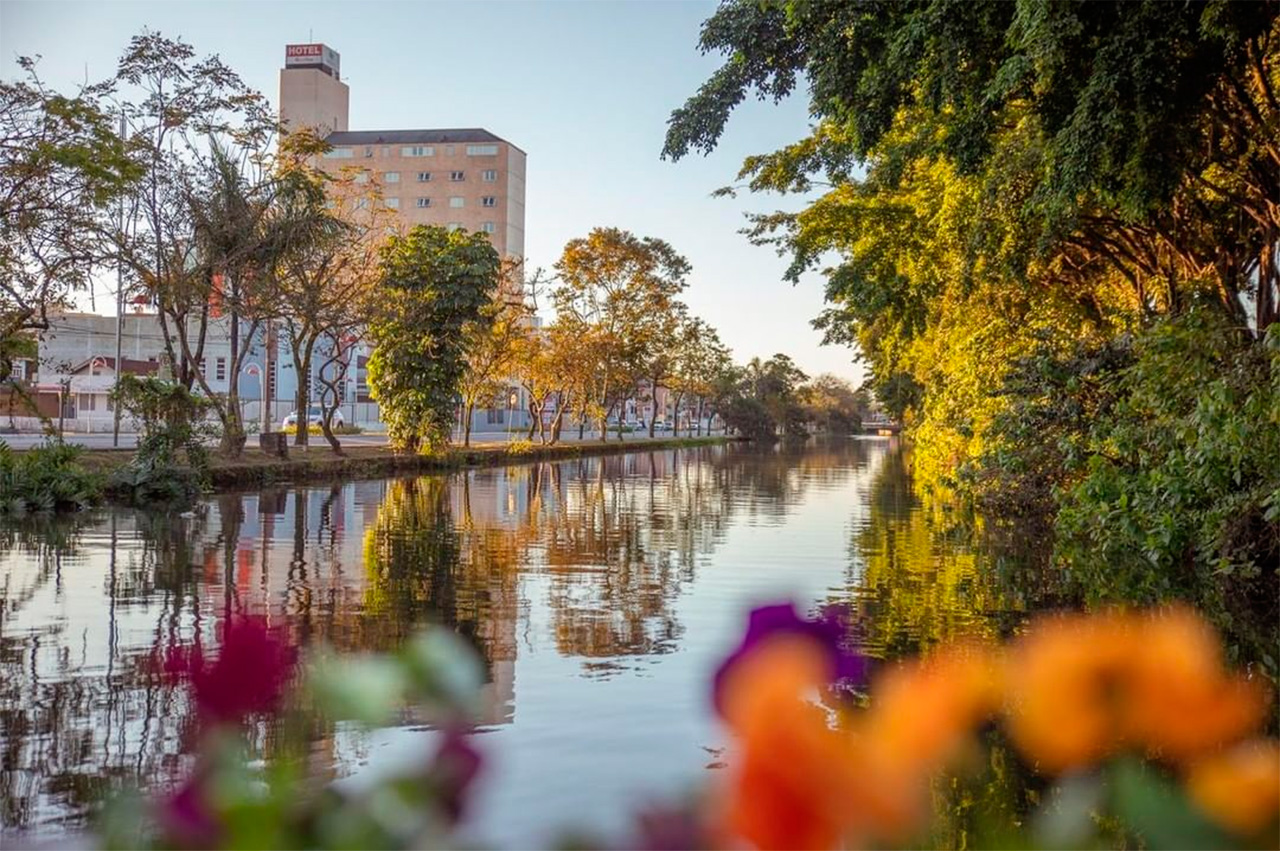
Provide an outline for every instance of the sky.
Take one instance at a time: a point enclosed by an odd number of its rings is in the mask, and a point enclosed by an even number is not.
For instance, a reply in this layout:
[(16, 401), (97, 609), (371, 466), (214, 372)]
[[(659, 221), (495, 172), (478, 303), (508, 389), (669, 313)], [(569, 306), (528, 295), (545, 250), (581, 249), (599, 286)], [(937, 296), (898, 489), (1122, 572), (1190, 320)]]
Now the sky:
[[(800, 208), (803, 198), (740, 193), (737, 199), (711, 198), (712, 191), (733, 182), (744, 155), (772, 151), (807, 134), (809, 120), (803, 96), (775, 104), (750, 100), (734, 112), (717, 151), (672, 163), (659, 158), (668, 117), (721, 64), (719, 55), (703, 56), (696, 49), (700, 25), (716, 8), (713, 2), (568, 2), (377, 2), (74, 2), (0, 1), (0, 77), (18, 77), (17, 56), (41, 56), (38, 67), (45, 84), (62, 91), (110, 76), (130, 37), (146, 29), (184, 39), (202, 55), (215, 53), (276, 104), (285, 43), (323, 42), (340, 52), (343, 80), (350, 86), (350, 130), (483, 127), (527, 151), (526, 257), (529, 268), (551, 267), (567, 241), (600, 226), (615, 226), (669, 241), (694, 267), (685, 299), (692, 311), (716, 327), (738, 361), (785, 351), (810, 375), (829, 371), (859, 384), (862, 374), (849, 348), (824, 345), (810, 322), (823, 309), (823, 277), (813, 272), (795, 286), (781, 280), (786, 263), (771, 247), (752, 246), (740, 232), (747, 212)], [(98, 309), (110, 313), (111, 299), (100, 293)]]

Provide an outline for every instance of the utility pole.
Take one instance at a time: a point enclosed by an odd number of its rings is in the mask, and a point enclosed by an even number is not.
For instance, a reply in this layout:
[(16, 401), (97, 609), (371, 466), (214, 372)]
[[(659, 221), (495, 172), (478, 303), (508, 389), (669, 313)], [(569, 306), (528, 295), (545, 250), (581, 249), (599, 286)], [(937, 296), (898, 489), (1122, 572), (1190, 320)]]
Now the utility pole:
[[(122, 335), (124, 320), (124, 288), (123, 259), (119, 256), (117, 260), (116, 325), (116, 337), (114, 370), (115, 374), (115, 390), (118, 391), (122, 372)], [(113, 448), (119, 448), (121, 414), (118, 394), (113, 406)], [(122, 196), (119, 201), (118, 216), (119, 237), (123, 238), (124, 224), (124, 200)], [(123, 143), (126, 131), (125, 116), (122, 107), (120, 119), (120, 137)]]

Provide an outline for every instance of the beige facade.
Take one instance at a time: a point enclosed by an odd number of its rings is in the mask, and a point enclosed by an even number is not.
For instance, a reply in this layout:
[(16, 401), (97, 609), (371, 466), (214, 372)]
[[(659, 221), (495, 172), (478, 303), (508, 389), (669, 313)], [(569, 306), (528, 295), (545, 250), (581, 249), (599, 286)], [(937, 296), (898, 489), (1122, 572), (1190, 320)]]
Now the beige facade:
[(385, 204), (398, 210), (402, 218), (411, 225), (428, 224), (488, 233), (495, 248), (504, 256), (523, 257), (524, 251), (525, 194), (525, 152), (482, 128), (452, 130), (362, 131), (335, 132), (326, 137), (332, 148), (323, 160), (323, 165), (335, 171), (344, 168), (362, 169), (380, 188)]
[(280, 108), (282, 120), (295, 129), (304, 126), (319, 128), (332, 148), (320, 162), (327, 171), (355, 168), (377, 183), (387, 206), (394, 208), (409, 225), (428, 224), (488, 233), (495, 248), (505, 257), (519, 258), (524, 256), (526, 152), (484, 129), (348, 131), (348, 89), (338, 75), (338, 53), (324, 45), (288, 45), (280, 80)]

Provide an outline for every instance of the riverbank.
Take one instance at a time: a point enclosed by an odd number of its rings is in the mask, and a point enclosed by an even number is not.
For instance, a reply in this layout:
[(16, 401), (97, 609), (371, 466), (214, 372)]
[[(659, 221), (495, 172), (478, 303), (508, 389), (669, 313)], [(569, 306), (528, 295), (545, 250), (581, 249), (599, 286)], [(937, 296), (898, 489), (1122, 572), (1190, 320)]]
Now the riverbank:
[[(215, 490), (233, 490), (289, 482), (375, 478), (406, 473), (443, 471), (474, 467), (488, 467), (527, 462), (712, 445), (736, 442), (741, 438), (718, 435), (598, 442), (580, 442), (546, 445), (525, 443), (484, 445), (469, 448), (453, 447), (431, 454), (400, 452), (386, 446), (345, 446), (343, 456), (335, 455), (323, 441), (304, 449), (290, 446), (290, 458), (281, 459), (249, 446), (238, 459), (211, 458), (210, 483)], [(131, 450), (89, 449), (78, 459), (82, 465), (105, 476), (128, 463), (133, 454)]]

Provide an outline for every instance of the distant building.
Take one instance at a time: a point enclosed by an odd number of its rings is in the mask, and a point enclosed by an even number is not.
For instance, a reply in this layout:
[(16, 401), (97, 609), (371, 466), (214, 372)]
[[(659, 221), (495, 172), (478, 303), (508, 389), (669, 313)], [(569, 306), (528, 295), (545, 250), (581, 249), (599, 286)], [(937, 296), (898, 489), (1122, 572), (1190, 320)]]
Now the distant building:
[(332, 147), (320, 165), (334, 172), (346, 166), (361, 169), (380, 185), (388, 208), (396, 209), (410, 225), (427, 224), (487, 233), (501, 256), (518, 258), (524, 255), (526, 152), (485, 129), (348, 130), (348, 87), (339, 80), (339, 54), (324, 44), (286, 45), (285, 67), (280, 72), (280, 116), (290, 129), (315, 128)]

